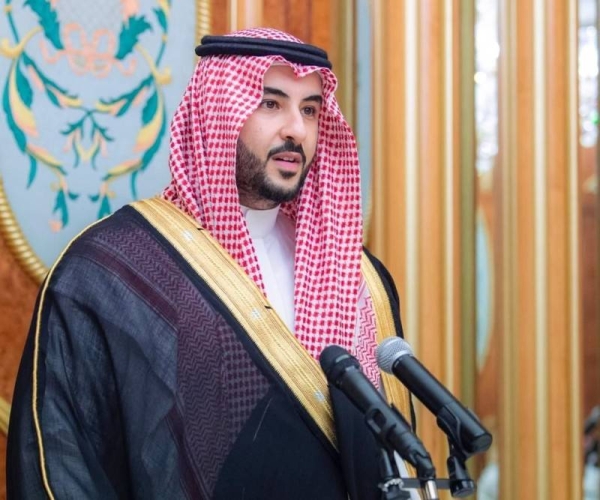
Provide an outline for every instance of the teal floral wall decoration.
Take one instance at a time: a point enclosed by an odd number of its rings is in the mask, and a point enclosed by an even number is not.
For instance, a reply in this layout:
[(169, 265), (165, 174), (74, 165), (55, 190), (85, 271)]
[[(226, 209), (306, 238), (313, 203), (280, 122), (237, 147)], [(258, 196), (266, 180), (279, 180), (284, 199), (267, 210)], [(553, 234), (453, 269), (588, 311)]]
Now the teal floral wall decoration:
[(26, 0), (19, 2), (4, 0), (4, 9), (0, 16), (0, 78), (2, 97), (2, 114), (0, 118), (0, 168), (6, 205), (10, 213), (1, 213), (6, 234), (6, 218), (14, 218), (22, 235), (45, 266), (50, 266), (70, 239), (90, 223), (109, 214), (131, 200), (158, 194), (169, 180), (167, 164), (168, 123), (195, 64), (194, 48), (200, 33), (199, 23), (209, 24), (198, 13), (207, 11), (203, 2), (124, 0)]

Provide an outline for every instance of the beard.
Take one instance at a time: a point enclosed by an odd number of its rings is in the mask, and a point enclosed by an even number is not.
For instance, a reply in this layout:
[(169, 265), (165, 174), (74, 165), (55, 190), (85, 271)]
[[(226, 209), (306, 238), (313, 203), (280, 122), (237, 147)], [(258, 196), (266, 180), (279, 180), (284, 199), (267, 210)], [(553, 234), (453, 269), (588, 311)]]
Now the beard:
[[(306, 165), (306, 157), (301, 146), (294, 145), (290, 140), (281, 146), (271, 150), (264, 161), (250, 151), (242, 141), (238, 139), (236, 150), (236, 182), (240, 196), (246, 206), (250, 206), (249, 202), (256, 202), (269, 201), (274, 206), (294, 200), (298, 195), (305, 181), (312, 164)], [(303, 160), (302, 171), (297, 183), (292, 187), (285, 187), (279, 186), (268, 177), (266, 170), (267, 163), (272, 156), (287, 151), (301, 153)], [(296, 174), (283, 172), (279, 174), (284, 178), (292, 178)]]

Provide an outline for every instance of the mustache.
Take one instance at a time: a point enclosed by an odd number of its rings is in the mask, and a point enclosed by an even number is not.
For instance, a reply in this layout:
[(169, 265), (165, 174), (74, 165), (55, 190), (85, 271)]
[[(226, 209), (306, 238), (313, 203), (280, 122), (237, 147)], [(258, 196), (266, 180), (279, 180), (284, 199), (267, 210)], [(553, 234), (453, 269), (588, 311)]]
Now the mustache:
[(274, 148), (270, 150), (267, 156), (267, 160), (274, 156), (274, 155), (286, 152), (292, 152), (300, 154), (302, 158), (303, 163), (306, 164), (306, 156), (302, 146), (294, 144), (292, 141), (287, 141), (282, 145)]

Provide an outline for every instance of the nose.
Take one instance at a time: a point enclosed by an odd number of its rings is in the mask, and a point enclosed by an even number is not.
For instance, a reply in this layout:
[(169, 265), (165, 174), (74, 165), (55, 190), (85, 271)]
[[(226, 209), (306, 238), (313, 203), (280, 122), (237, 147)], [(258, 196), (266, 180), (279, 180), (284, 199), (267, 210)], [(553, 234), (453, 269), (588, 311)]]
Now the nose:
[(285, 140), (290, 140), (297, 144), (301, 144), (306, 139), (307, 135), (306, 123), (305, 122), (304, 117), (299, 110), (292, 109), (288, 111), (285, 116), (285, 120), (280, 130), (282, 138)]

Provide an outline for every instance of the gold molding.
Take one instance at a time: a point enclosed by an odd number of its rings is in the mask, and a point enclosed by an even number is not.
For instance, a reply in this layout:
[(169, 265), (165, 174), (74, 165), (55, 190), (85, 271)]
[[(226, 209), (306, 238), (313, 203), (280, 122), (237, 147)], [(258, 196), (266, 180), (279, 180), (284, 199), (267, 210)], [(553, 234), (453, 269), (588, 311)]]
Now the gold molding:
[(443, 63), (443, 104), (444, 108), (443, 119), (444, 125), (443, 134), (444, 140), (443, 151), (444, 201), (443, 199), (444, 211), (443, 219), (444, 271), (443, 281), (444, 291), (444, 340), (445, 368), (444, 379), (446, 384), (452, 391), (456, 391), (455, 382), (455, 344), (454, 339), (455, 333), (455, 322), (454, 305), (457, 298), (455, 293), (454, 255), (455, 223), (455, 187), (454, 178), (455, 172), (454, 155), (455, 151), (454, 144), (454, 107), (455, 103), (454, 94), (454, 53), (453, 6), (454, 0), (445, 0), (443, 12), (443, 45), (444, 54)]
[[(357, 67), (356, 63), (357, 57), (357, 37), (356, 18), (357, 0), (348, 1), (344, 0), (337, 0), (335, 11), (336, 13), (333, 30), (336, 34), (336, 59), (334, 63), (334, 71), (337, 66), (338, 87), (336, 93), (338, 103), (345, 118), (356, 137), (357, 131)], [(372, 209), (373, 187), (371, 182), (370, 191), (364, 194), (366, 210), (363, 219), (363, 244), (368, 246), (368, 237), (371, 225)], [(367, 166), (361, 165), (361, 171)]]
[(548, 364), (548, 327), (547, 323), (548, 315), (547, 307), (548, 301), (548, 280), (547, 271), (548, 267), (547, 245), (548, 241), (547, 186), (547, 154), (546, 150), (547, 124), (546, 104), (547, 88), (545, 75), (546, 63), (546, 0), (534, 0), (533, 29), (533, 77), (535, 90), (533, 103), (534, 151), (534, 160), (533, 171), (534, 176), (533, 197), (535, 220), (534, 238), (535, 260), (534, 274), (535, 278), (535, 352), (536, 394), (535, 398), (536, 416), (536, 439), (537, 459), (536, 463), (537, 489), (539, 498), (550, 498), (546, 471), (549, 471), (548, 395), (548, 378), (547, 374)]
[[(372, 78), (372, 125), (371, 129), (372, 145), (371, 155), (372, 175), (372, 181), (371, 192), (380, 196), (385, 192), (384, 188), (383, 173), (385, 168), (383, 143), (384, 119), (384, 110), (383, 106), (384, 94), (384, 48), (385, 26), (381, 2), (371, 2), (372, 22)], [(385, 237), (383, 229), (384, 225), (384, 211), (379, 203), (376, 209), (372, 210), (370, 219), (372, 225), (375, 229), (370, 236), (370, 245), (374, 253), (383, 256)]]
[(47, 274), (48, 269), (38, 256), (30, 245), (25, 236), (8, 201), (4, 187), (4, 181), (2, 176), (0, 176), (0, 233), (6, 242), (9, 249), (23, 269), (39, 284)]
[(0, 431), (6, 435), (7, 435), (8, 431), (8, 427), (10, 416), (11, 405), (4, 399), (0, 397)]
[(503, 304), (502, 317), (502, 344), (501, 364), (502, 370), (502, 395), (500, 432), (504, 439), (500, 442), (500, 493), (502, 498), (518, 498), (518, 471), (516, 430), (517, 416), (517, 408), (515, 404), (519, 382), (517, 364), (518, 346), (517, 338), (511, 333), (516, 331), (516, 314), (518, 303), (517, 275), (518, 269), (518, 257), (516, 241), (512, 234), (517, 222), (516, 204), (516, 192), (513, 187), (516, 179), (517, 157), (517, 128), (515, 124), (517, 105), (516, 78), (517, 30), (516, 0), (500, 3), (500, 39), (502, 44), (499, 73), (500, 148), (502, 152), (500, 166), (502, 181), (502, 300)]
[(356, 122), (356, 36), (355, 19), (356, 1), (349, 2), (344, 0), (338, 0), (337, 13), (337, 46), (339, 47), (338, 54), (338, 71), (336, 71), (338, 79), (337, 99), (344, 116), (352, 129), (355, 130)]
[(420, 139), (418, 131), (420, 123), (419, 104), (419, 54), (421, 46), (419, 32), (419, 6), (420, 0), (406, 0), (404, 5), (405, 33), (405, 73), (406, 90), (404, 98), (405, 116), (405, 157), (404, 161), (406, 170), (405, 194), (406, 202), (406, 285), (412, 290), (405, 299), (406, 307), (406, 335), (415, 352), (420, 352), (419, 331), (420, 287), (419, 228), (420, 213), (419, 204), (419, 147)]
[(228, 0), (229, 26), (229, 31), (236, 31), (262, 25), (263, 13), (263, 7), (262, 0)]
[(461, 301), (460, 305), (461, 355), (461, 368), (464, 374), (460, 382), (460, 389), (463, 400), (470, 408), (475, 406), (475, 384), (477, 372), (476, 357), (476, 342), (475, 311), (476, 305), (475, 274), (476, 259), (475, 250), (476, 218), (475, 183), (476, 168), (475, 153), (476, 148), (475, 109), (475, 89), (473, 76), (475, 72), (475, 42), (473, 34), (475, 23), (475, 0), (461, 0), (459, 21), (460, 25), (459, 41), (460, 79), (459, 91), (460, 109), (459, 165), (460, 219), (460, 287)]
[(202, 37), (206, 35), (211, 33), (211, 0), (196, 0), (196, 27), (195, 32), (196, 40), (195, 38), (196, 43), (199, 43)]
[[(571, 338), (570, 343), (570, 382), (571, 388), (570, 451), (573, 469), (571, 477), (576, 478), (583, 478), (583, 469), (581, 457), (582, 387), (580, 381), (582, 370), (582, 364), (580, 318), (580, 285), (579, 272), (580, 268), (579, 207), (579, 164), (578, 160), (579, 140), (578, 101), (578, 29), (579, 25), (578, 6), (576, 0), (570, 0), (568, 10), (568, 73), (569, 77), (568, 100), (568, 195), (569, 252), (568, 259), (569, 274), (567, 296), (570, 304), (568, 321)], [(571, 498), (578, 498), (581, 494), (581, 485), (576, 481), (571, 481)]]

